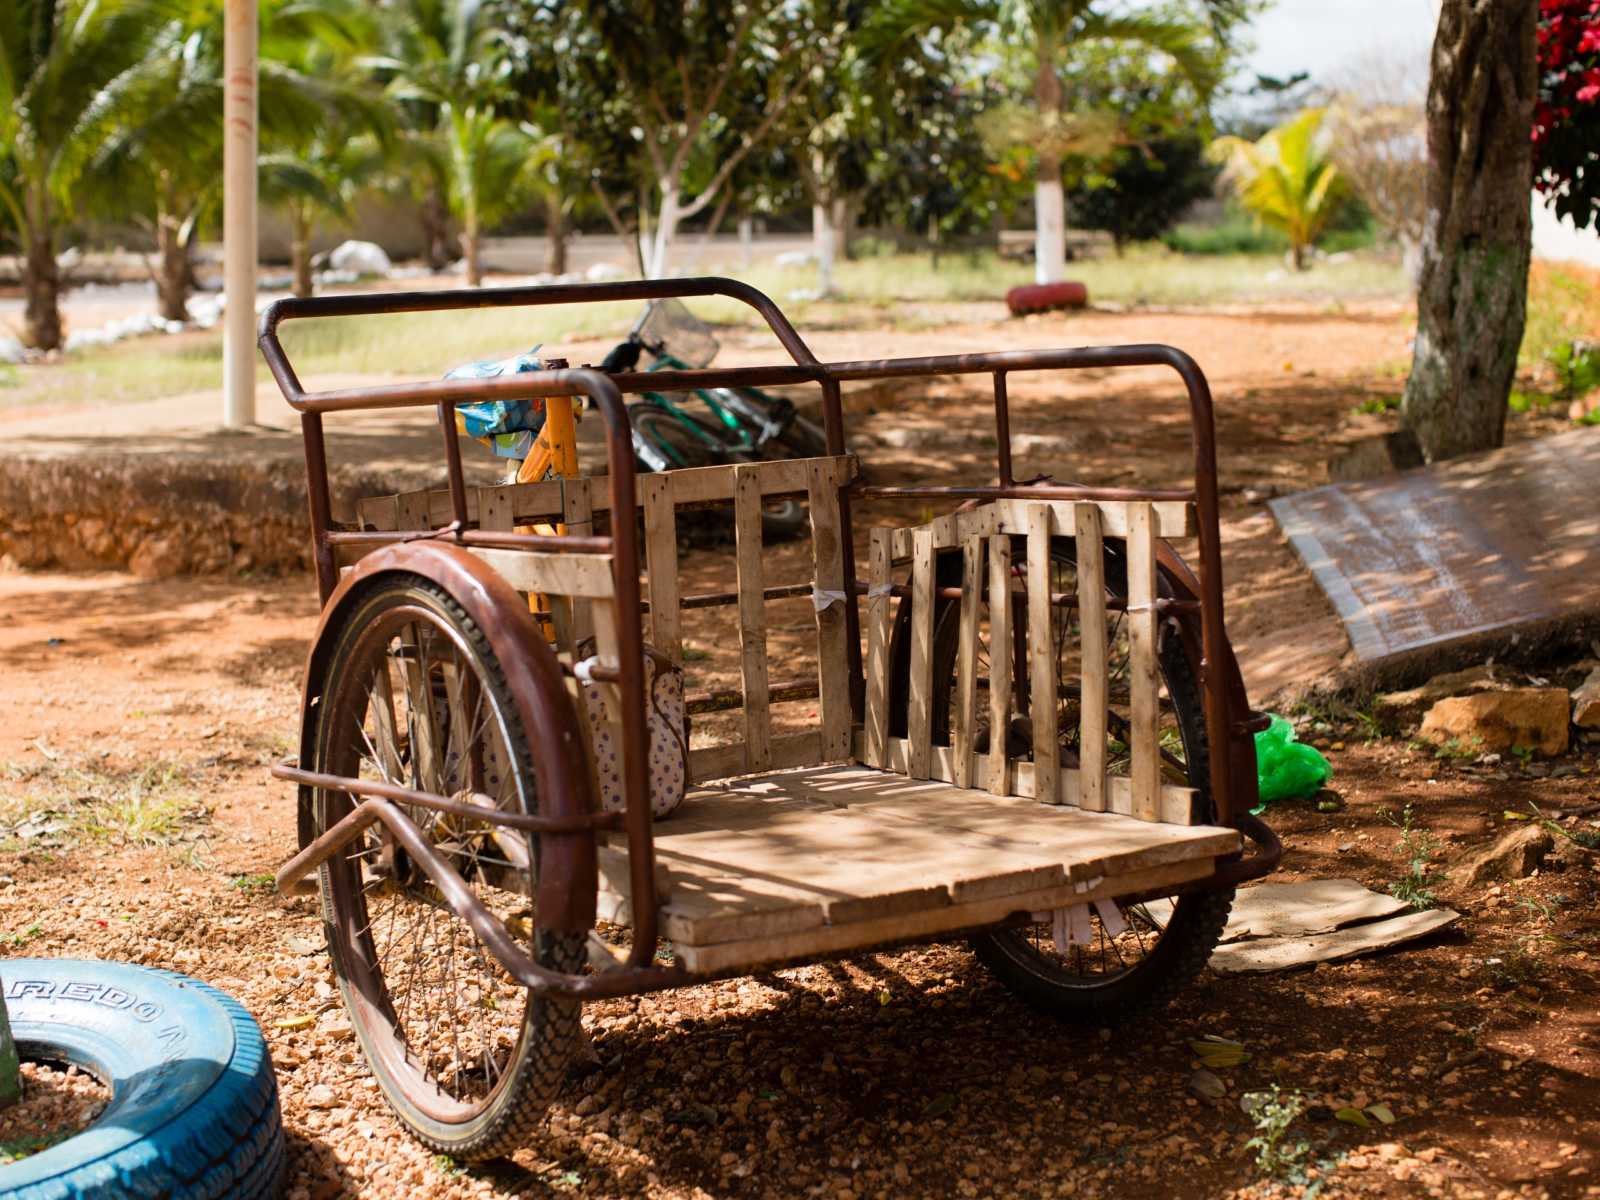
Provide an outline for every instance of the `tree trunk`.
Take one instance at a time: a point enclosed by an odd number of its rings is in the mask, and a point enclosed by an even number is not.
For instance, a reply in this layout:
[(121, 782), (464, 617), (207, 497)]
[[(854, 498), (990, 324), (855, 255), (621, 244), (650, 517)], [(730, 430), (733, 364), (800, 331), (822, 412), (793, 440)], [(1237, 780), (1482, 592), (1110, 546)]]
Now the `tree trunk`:
[(737, 225), (738, 236), (740, 247), (742, 268), (749, 269), (753, 259), (753, 219), (748, 215), (742, 215), (739, 219)]
[(29, 347), (44, 351), (58, 350), (62, 344), (62, 325), (59, 304), (59, 277), (49, 213), (43, 201), (31, 206), (32, 225), (26, 233), (27, 245), (23, 275), (25, 298), (23, 341)]
[(290, 214), (291, 233), (290, 248), (293, 278), (292, 291), (297, 298), (311, 297), (314, 289), (311, 266), (311, 224), (307, 214), (300, 210), (292, 210)]
[(1289, 254), (1290, 264), (1295, 271), (1303, 271), (1309, 268), (1308, 256), (1307, 252), (1308, 248), (1304, 243), (1294, 242), (1291, 246)]
[(1427, 111), (1428, 150), (1427, 213), (1423, 238), (1414, 360), (1402, 402), (1402, 420), (1430, 462), (1500, 445), (1524, 325), (1531, 240), (1531, 125), (1537, 78), (1535, 43), (1537, 6), (1522, 0), (1443, 0), (1433, 52)]
[(156, 230), (157, 248), (157, 270), (156, 285), (159, 316), (165, 321), (188, 322), (187, 302), (192, 284), (192, 274), (187, 245), (180, 218), (169, 212), (159, 212), (157, 216)]
[(547, 234), (549, 248), (547, 270), (554, 275), (562, 275), (568, 271), (567, 228), (563, 197), (559, 190), (553, 190), (546, 195), (546, 212)]
[(833, 253), (835, 261), (850, 258), (849, 247), (850, 237), (853, 227), (854, 214), (847, 198), (841, 196), (833, 199), (830, 214), (833, 243)]
[[(1037, 157), (1035, 188), (1036, 234), (1035, 251), (1036, 282), (1041, 284), (1059, 282), (1064, 279), (1065, 245), (1065, 210), (1061, 157), (1055, 149), (1041, 147)], [(1062, 88), (1055, 68), (1053, 51), (1047, 44), (1041, 43), (1036, 81), (1036, 100), (1042, 122), (1051, 129), (1059, 120), (1062, 102)]]
[(812, 205), (813, 233), (814, 252), (817, 260), (817, 293), (820, 298), (832, 295), (834, 288), (834, 267), (837, 244), (837, 232), (832, 219), (833, 208), (827, 203), (817, 202)]
[(679, 188), (675, 182), (670, 184), (663, 182), (660, 187), (661, 199), (651, 251), (647, 265), (648, 278), (658, 279), (666, 276), (671, 245), (674, 238), (679, 219)]
[(424, 237), (426, 260), (431, 271), (441, 272), (449, 266), (453, 257), (450, 250), (448, 208), (442, 191), (437, 187), (430, 187), (424, 198), (419, 215)]
[(481, 286), (483, 277), (480, 258), (480, 239), (475, 214), (469, 214), (464, 221), (460, 241), (465, 267), (466, 284), (470, 287), (476, 288)]

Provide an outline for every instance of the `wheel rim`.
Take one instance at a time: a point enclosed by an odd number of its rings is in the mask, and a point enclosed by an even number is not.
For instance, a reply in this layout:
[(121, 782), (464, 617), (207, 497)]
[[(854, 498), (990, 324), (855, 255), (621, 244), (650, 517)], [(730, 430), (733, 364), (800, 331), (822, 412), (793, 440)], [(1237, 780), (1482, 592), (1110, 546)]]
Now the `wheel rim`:
[[(1088, 989), (1102, 988), (1127, 977), (1152, 959), (1172, 921), (1179, 898), (1131, 901), (1109, 899), (1105, 911), (1090, 905), (1087, 939), (1057, 946), (1052, 914), (1033, 914), (1040, 919), (992, 934), (994, 941), (1019, 964), (1061, 986)], [(1057, 651), (1059, 758), (1063, 767), (1077, 768), (1080, 761), (1080, 728), (1077, 680), (1080, 676), (1080, 630), (1076, 608), (1060, 605), (1053, 608), (1054, 640)], [(1130, 763), (1127, 741), (1117, 734), (1128, 731), (1131, 650), (1124, 612), (1108, 610), (1106, 663), (1108, 702), (1106, 762), (1108, 775), (1127, 775)], [(1160, 692), (1160, 733), (1164, 782), (1188, 785), (1189, 746), (1197, 743), (1197, 731), (1187, 728), (1172, 698), (1171, 654), (1158, 652)], [(948, 746), (957, 698), (954, 680), (957, 613), (953, 604), (947, 607), (936, 635), (935, 679), (952, 681), (945, 704), (936, 703), (933, 740)], [(979, 609), (977, 727), (973, 744), (980, 753), (989, 751), (992, 734), (988, 684), (992, 656), (988, 588)], [(1027, 680), (1027, 572), (1019, 552), (1011, 579), (1014, 681)], [(1014, 685), (1006, 747), (1015, 757), (1032, 758), (1031, 721), (1023, 688)], [(1078, 581), (1074, 560), (1058, 552), (1051, 557), (1050, 592), (1077, 595)], [(1107, 600), (1126, 599), (1111, 584), (1122, 575), (1107, 558)], [(1018, 670), (1016, 646), (1022, 647), (1022, 662)]]
[[(489, 1109), (507, 1083), (526, 1036), (528, 995), (489, 954), (467, 925), (450, 911), (427, 876), (375, 824), (323, 869), (322, 882), (332, 916), (330, 938), (351, 1020), (381, 1080), (428, 1118), (451, 1125), (469, 1122)], [(438, 611), (415, 597), (377, 612), (355, 633), (326, 702), (331, 706), (322, 747), (331, 773), (391, 782), (447, 796), (474, 793), (509, 811), (531, 812), (531, 781), (512, 765), (510, 721), (478, 660), (458, 630)], [(452, 864), (482, 902), (517, 935), (531, 942), (534, 917), (528, 880), (537, 856), (532, 836), (401, 804), (439, 855)], [(343, 793), (321, 793), (323, 830), (349, 812), (353, 803)]]

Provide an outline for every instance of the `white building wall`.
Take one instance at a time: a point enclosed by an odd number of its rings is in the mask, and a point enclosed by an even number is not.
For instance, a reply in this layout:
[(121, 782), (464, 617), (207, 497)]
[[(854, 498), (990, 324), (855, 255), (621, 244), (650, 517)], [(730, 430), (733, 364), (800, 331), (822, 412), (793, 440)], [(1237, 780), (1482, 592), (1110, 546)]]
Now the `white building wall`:
[(1578, 230), (1568, 221), (1560, 218), (1546, 206), (1542, 195), (1536, 192), (1533, 199), (1533, 257), (1547, 260), (1576, 262), (1587, 266), (1600, 268), (1600, 234), (1593, 229)]

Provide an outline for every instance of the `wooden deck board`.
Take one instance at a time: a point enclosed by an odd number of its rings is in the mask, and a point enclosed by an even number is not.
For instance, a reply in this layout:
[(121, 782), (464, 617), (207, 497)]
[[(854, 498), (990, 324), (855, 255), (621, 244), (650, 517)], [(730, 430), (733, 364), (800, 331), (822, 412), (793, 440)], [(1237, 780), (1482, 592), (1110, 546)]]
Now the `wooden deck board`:
[(662, 907), (664, 934), (681, 946), (708, 946), (749, 939), (802, 937), (808, 929), (835, 947), (845, 926), (878, 927), (899, 919), (912, 937), (921, 926), (950, 929), (997, 919), (941, 910), (990, 907), (1011, 897), (1068, 896), (1143, 873), (1169, 871), (1191, 879), (1208, 871), (1213, 858), (1238, 848), (1238, 834), (1218, 827), (1168, 825), (989, 794), (858, 766), (835, 766), (770, 774), (741, 782), (694, 790), (673, 817), (655, 826), (657, 863), (667, 872), (669, 893)]
[(1457, 643), (1487, 641), (1536, 624), (1558, 627), (1590, 620), (1600, 611), (1600, 521), (1592, 501), (1594, 480), (1600, 476), (1600, 428), (1586, 428), (1369, 481), (1335, 484), (1272, 500), (1269, 505), (1285, 533), (1337, 610), (1361, 664), (1392, 664)]

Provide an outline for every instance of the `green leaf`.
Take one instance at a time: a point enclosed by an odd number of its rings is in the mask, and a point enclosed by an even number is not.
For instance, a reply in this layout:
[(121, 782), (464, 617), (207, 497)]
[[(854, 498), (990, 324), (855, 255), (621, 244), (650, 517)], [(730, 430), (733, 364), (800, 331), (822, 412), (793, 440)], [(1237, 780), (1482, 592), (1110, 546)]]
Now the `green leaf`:
[(1380, 1103), (1368, 1106), (1366, 1112), (1384, 1125), (1394, 1124), (1396, 1118), (1388, 1106)]
[(923, 1114), (924, 1118), (932, 1119), (943, 1116), (953, 1111), (957, 1104), (958, 1099), (955, 1093), (946, 1092), (936, 1097), (924, 1107)]
[(1212, 1037), (1204, 1039), (1192, 1040), (1190, 1046), (1192, 1050), (1207, 1068), (1228, 1067), (1239, 1065), (1250, 1060), (1251, 1056), (1240, 1043)]
[(1335, 1119), (1344, 1122), (1364, 1128), (1370, 1127), (1370, 1122), (1362, 1110), (1347, 1106), (1337, 1110), (1334, 1114)]

